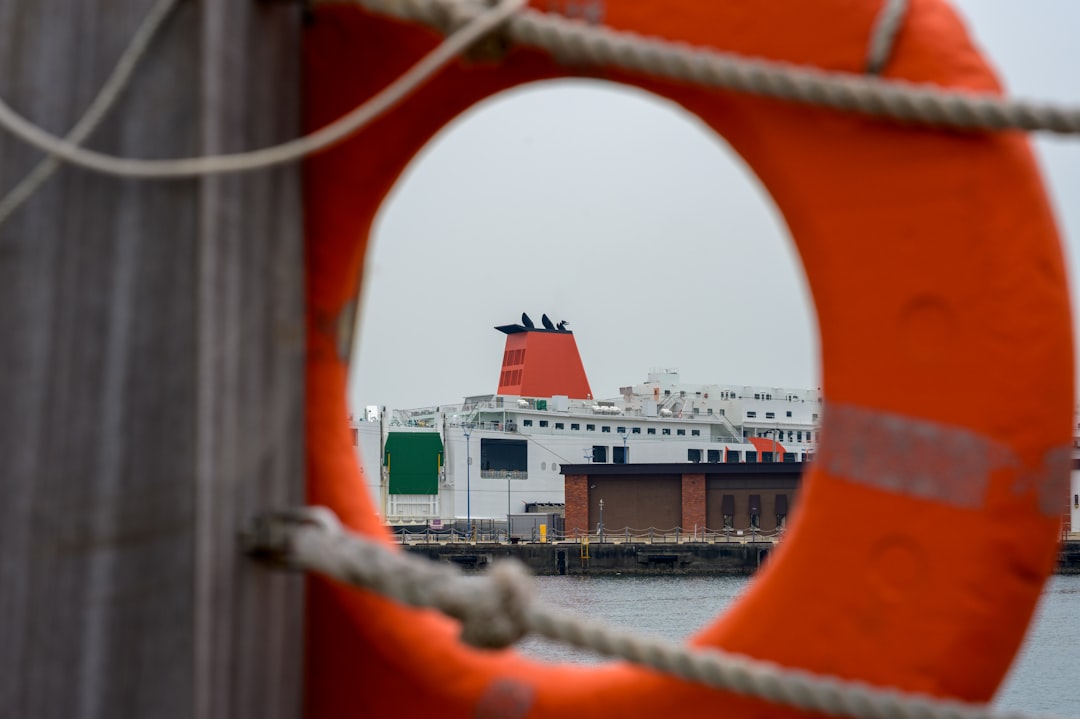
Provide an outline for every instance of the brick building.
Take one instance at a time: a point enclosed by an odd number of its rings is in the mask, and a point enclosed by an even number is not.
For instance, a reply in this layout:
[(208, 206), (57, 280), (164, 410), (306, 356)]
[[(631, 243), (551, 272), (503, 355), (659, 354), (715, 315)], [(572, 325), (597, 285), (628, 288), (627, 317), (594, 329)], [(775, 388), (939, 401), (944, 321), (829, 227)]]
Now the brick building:
[(616, 534), (626, 529), (671, 532), (678, 528), (683, 532), (733, 530), (771, 532), (784, 525), (795, 504), (804, 463), (720, 464), (566, 464), (561, 467), (565, 486), (565, 531), (571, 536), (578, 532), (595, 532), (602, 521), (605, 532)]

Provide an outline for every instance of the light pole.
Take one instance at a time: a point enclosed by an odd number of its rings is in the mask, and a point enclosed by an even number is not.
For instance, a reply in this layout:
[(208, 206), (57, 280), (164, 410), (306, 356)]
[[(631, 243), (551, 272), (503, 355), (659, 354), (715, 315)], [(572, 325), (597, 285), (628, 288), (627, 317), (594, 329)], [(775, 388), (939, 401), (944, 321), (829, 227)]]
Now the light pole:
[(601, 498), (599, 501), (599, 526), (600, 542), (603, 543), (604, 535), (604, 523), (603, 518), (604, 504), (604, 500)]
[(471, 445), (470, 440), (471, 430), (468, 425), (463, 425), (463, 433), (466, 440), (467, 452), (467, 465), (466, 469), (467, 477), (467, 531), (471, 537)]

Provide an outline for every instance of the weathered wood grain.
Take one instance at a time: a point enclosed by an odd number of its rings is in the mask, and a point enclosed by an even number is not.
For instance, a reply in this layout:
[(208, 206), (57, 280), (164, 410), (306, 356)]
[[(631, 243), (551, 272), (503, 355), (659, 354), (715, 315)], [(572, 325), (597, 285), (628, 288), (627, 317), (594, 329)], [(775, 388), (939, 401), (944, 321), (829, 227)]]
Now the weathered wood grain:
[[(161, 182), (119, 180), (65, 167), (0, 229), (0, 717), (73, 718), (299, 716), (302, 669), (301, 581), (253, 566), (236, 553), (236, 529), (263, 508), (302, 503), (302, 234), (298, 167), (238, 177)], [(136, 156), (176, 156), (265, 145), (295, 135), (299, 124), (299, 10), (292, 4), (182, 1), (118, 105), (88, 144), (96, 149)], [(0, 94), (22, 113), (56, 134), (66, 132), (89, 103), (150, 5), (150, 0), (0, 0)], [(0, 193), (15, 185), (41, 156), (0, 131)]]

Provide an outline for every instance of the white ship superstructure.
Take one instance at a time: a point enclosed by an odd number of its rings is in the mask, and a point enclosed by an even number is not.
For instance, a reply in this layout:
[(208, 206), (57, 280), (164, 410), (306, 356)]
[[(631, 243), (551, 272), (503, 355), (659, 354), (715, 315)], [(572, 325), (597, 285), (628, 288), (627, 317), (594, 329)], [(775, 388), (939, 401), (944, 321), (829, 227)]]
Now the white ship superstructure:
[(362, 458), (366, 483), (389, 523), (449, 524), (455, 520), (504, 519), (537, 506), (561, 505), (564, 495), (560, 465), (586, 463), (711, 463), (802, 462), (814, 454), (823, 403), (820, 390), (682, 383), (677, 369), (652, 370), (644, 383), (621, 388), (617, 397), (593, 400), (571, 333), (561, 325), (535, 329), (523, 314), (523, 324), (496, 328), (508, 334), (498, 393), (468, 397), (460, 404), (392, 411), (368, 408), (364, 420), (352, 423)]

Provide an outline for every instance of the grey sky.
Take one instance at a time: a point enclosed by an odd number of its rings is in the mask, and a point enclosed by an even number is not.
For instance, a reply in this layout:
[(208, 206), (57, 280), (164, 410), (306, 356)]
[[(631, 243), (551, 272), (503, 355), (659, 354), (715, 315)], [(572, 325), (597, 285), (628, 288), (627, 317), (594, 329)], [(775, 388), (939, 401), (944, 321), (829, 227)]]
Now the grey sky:
[[(492, 326), (516, 321), (522, 311), (571, 323), (596, 397), (615, 396), (620, 386), (643, 381), (650, 367), (678, 367), (685, 382), (818, 387), (817, 329), (801, 271), (771, 200), (739, 158), (688, 113), (642, 92), (597, 82), (565, 81), (531, 86), (487, 101), (447, 128), (412, 165), (385, 204), (376, 223), (349, 399), (354, 412), (369, 404), (415, 408), (496, 390), (504, 338)], [(1012, 96), (1080, 105), (1075, 38), (1080, 31), (1080, 4), (1069, 0), (957, 0), (977, 40), (1000, 71)], [(1074, 284), (1080, 276), (1080, 139), (1038, 138), (1036, 144), (1059, 223)]]

